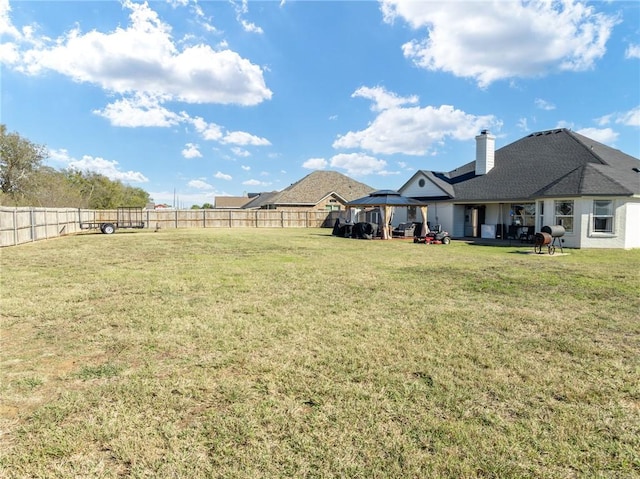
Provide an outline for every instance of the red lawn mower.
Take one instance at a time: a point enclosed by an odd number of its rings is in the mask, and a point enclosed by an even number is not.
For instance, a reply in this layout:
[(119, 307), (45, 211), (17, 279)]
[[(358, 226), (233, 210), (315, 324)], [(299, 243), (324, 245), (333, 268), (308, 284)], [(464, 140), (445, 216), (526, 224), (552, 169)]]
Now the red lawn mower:
[(446, 231), (442, 230), (441, 225), (435, 225), (433, 230), (428, 228), (427, 236), (414, 236), (414, 243), (435, 244), (441, 244), (448, 245), (451, 241), (450, 234)]

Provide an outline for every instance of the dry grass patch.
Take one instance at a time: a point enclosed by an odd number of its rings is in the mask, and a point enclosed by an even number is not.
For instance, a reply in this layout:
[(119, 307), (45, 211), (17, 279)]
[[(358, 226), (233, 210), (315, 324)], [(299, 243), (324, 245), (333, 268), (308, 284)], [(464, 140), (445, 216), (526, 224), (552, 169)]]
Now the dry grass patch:
[(228, 230), (216, 229), (81, 235), (0, 250), (2, 331), (1, 357), (2, 439), (0, 470), (2, 477), (496, 477), (638, 477), (640, 461), (638, 278), (639, 251), (575, 251), (552, 259), (520, 254), (526, 247), (483, 247), (454, 242), (448, 246), (425, 246), (403, 241), (361, 241), (330, 237), (330, 230)]

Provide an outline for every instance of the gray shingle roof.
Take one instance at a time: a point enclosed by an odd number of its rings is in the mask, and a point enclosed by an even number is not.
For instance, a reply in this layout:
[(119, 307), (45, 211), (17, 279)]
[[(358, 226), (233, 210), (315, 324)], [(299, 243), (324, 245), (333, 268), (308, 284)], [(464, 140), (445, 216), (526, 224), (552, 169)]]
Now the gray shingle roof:
[(258, 209), (270, 203), (271, 199), (278, 195), (279, 193), (277, 190), (272, 192), (266, 192), (260, 193), (254, 196), (249, 202), (244, 204), (243, 207), (245, 209)]
[(268, 204), (281, 205), (315, 205), (331, 193), (335, 193), (347, 202), (360, 197), (367, 195), (375, 189), (363, 183), (358, 182), (340, 173), (333, 171), (314, 171), (297, 182), (291, 185), (268, 200)]
[(423, 206), (427, 203), (415, 199), (403, 196), (398, 192), (394, 190), (380, 190), (370, 193), (369, 195), (353, 200), (348, 203), (349, 206)]
[(628, 196), (640, 193), (640, 174), (633, 168), (640, 169), (640, 160), (567, 129), (557, 129), (532, 134), (495, 151), (494, 168), (485, 175), (474, 176), (475, 161), (448, 173), (439, 175), (454, 187), (456, 201), (498, 201), (531, 199), (541, 197), (561, 197), (593, 195)]

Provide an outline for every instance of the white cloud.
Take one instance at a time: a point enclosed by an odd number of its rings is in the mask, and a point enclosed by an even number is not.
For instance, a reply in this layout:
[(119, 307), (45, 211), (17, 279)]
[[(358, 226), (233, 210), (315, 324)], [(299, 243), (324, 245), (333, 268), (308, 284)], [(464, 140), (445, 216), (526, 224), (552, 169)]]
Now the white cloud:
[(630, 59), (640, 59), (640, 44), (632, 44), (630, 45), (629, 45), (625, 53), (625, 58)]
[(258, 180), (252, 179), (242, 182), (243, 185), (252, 186), (268, 186), (272, 183), (265, 182), (262, 182)]
[(147, 3), (135, 3), (125, 0), (122, 5), (130, 11), (130, 23), (126, 28), (118, 27), (113, 31), (105, 33), (94, 30), (83, 34), (78, 26), (59, 38), (49, 42), (47, 46), (29, 46), (20, 52), (20, 61), (12, 63), (15, 69), (31, 75), (39, 74), (49, 70), (68, 76), (77, 82), (84, 82), (98, 85), (108, 91), (124, 95), (139, 94), (189, 103), (206, 103), (255, 105), (271, 98), (272, 93), (265, 85), (262, 69), (229, 49), (217, 51), (204, 44), (189, 46), (180, 51), (172, 39), (170, 25), (163, 22)]
[(640, 105), (626, 112), (617, 115), (615, 122), (628, 126), (640, 127)]
[(353, 98), (359, 97), (367, 99), (373, 100), (371, 108), (374, 111), (382, 111), (387, 109), (399, 107), (408, 104), (418, 104), (418, 97), (414, 95), (406, 98), (400, 97), (394, 93), (388, 91), (382, 87), (376, 87), (372, 88), (366, 87), (361, 87), (352, 94)]
[(160, 98), (144, 94), (139, 94), (132, 98), (123, 98), (107, 105), (103, 110), (94, 110), (93, 113), (108, 119), (112, 125), (124, 127), (166, 127), (176, 125), (181, 121), (181, 117), (161, 106), (161, 99)]
[(0, 0), (0, 35), (8, 36), (19, 41), (23, 36), (17, 28), (11, 23), (10, 16), (11, 8), (8, 0)]
[[(373, 121), (364, 130), (347, 133), (338, 137), (333, 144), (333, 148), (363, 149), (378, 154), (391, 154), (400, 153), (408, 155), (424, 155), (441, 143), (448, 137), (460, 140), (472, 139), (483, 129), (502, 126), (500, 122), (492, 115), (479, 116), (466, 113), (449, 105), (420, 107), (400, 107), (404, 102), (387, 102), (385, 107)], [(379, 110), (382, 105), (380, 98), (394, 98), (393, 94), (383, 95), (378, 94), (375, 98), (371, 97), (376, 103), (375, 111)]]
[(375, 158), (362, 153), (350, 153), (348, 154), (340, 154), (333, 156), (330, 160), (330, 166), (334, 168), (344, 169), (350, 175), (357, 176), (373, 174), (382, 174), (387, 164), (386, 161)]
[(621, 124), (627, 126), (640, 127), (640, 105), (628, 111), (624, 112), (617, 112), (608, 114), (596, 119), (596, 123), (601, 126), (607, 125), (613, 122), (617, 124)]
[(221, 143), (228, 144), (232, 144), (246, 146), (244, 145), (261, 146), (267, 146), (272, 144), (266, 139), (250, 134), (246, 132), (238, 131), (232, 131), (234, 132), (229, 132), (221, 139)]
[(552, 103), (542, 99), (538, 98), (534, 101), (536, 108), (548, 111), (555, 110), (556, 106)]
[(599, 128), (584, 128), (575, 131), (580, 134), (602, 143), (610, 145), (614, 144), (618, 137), (618, 133), (614, 132), (611, 128), (597, 129)]
[(525, 117), (521, 118), (520, 118), (517, 123), (518, 128), (523, 131), (529, 131), (528, 122), (527, 118), (523, 118)]
[(244, 149), (237, 147), (232, 147), (231, 150), (234, 155), (238, 157), (242, 157), (245, 158), (251, 156), (250, 152)]
[(187, 143), (182, 151), (182, 153), (183, 157), (188, 159), (195, 158), (200, 158), (203, 156), (202, 155), (199, 150), (199, 146), (195, 144), (191, 143)]
[(231, 181), (233, 176), (226, 174), (223, 173), (219, 171), (214, 174), (214, 177), (218, 179), (222, 179), (227, 181)]
[(328, 162), (323, 158), (313, 158), (306, 160), (302, 165), (303, 167), (307, 169), (320, 170), (324, 169), (328, 166)]
[(173, 8), (177, 8), (179, 6), (187, 6), (189, 2), (189, 0), (167, 0), (167, 1)]
[(191, 123), (194, 127), (198, 133), (200, 133), (205, 140), (217, 141), (221, 139), (223, 135), (222, 128), (218, 125), (214, 123), (209, 123), (204, 120), (200, 117), (190, 118), (184, 113), (185, 120)]
[(251, 169), (251, 167), (246, 165), (242, 165), (241, 168), (245, 171), (250, 171)]
[(251, 22), (249, 22), (243, 19), (241, 19), (241, 24), (246, 32), (261, 34), (263, 33), (263, 29), (260, 27)]
[(104, 160), (104, 158), (85, 155), (79, 160), (71, 157), (66, 149), (52, 149), (48, 151), (49, 155), (49, 160), (62, 165), (63, 168), (86, 172), (94, 172), (105, 176), (114, 181), (120, 181), (128, 183), (145, 183), (149, 181), (141, 172), (129, 171), (122, 171), (117, 161)]
[(589, 69), (604, 55), (610, 34), (618, 19), (595, 11), (594, 7), (573, 0), (559, 1), (534, 0), (527, 2), (516, 1), (468, 2), (408, 2), (400, 0), (382, 0), (381, 8), (385, 21), (392, 24), (396, 18), (404, 19), (414, 30), (426, 30), (427, 37), (413, 40), (403, 45), (404, 56), (426, 70), (449, 72), (459, 77), (472, 78), (483, 88), (498, 80), (520, 77), (536, 77), (555, 71), (581, 71)]
[(242, 27), (246, 32), (253, 33), (262, 34), (263, 32), (262, 28), (247, 20), (242, 17), (248, 13), (248, 0), (243, 0), (240, 2), (233, 0), (230, 2), (234, 5), (236, 13), (236, 18)]
[(210, 190), (214, 189), (214, 187), (208, 183), (200, 179), (195, 179), (197, 180), (193, 180), (189, 181), (187, 185), (192, 188), (198, 189), (201, 190)]

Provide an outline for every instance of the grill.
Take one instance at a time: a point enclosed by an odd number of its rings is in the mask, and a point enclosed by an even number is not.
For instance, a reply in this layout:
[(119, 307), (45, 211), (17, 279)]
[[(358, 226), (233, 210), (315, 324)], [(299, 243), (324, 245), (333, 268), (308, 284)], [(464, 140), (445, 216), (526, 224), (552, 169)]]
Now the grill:
[(563, 252), (562, 245), (562, 240), (560, 239), (565, 233), (565, 228), (560, 225), (543, 226), (540, 232), (535, 234), (534, 239), (535, 246), (534, 247), (535, 252), (539, 254), (542, 253), (542, 248), (546, 246), (548, 254), (552, 255), (555, 253), (556, 241), (562, 252)]

